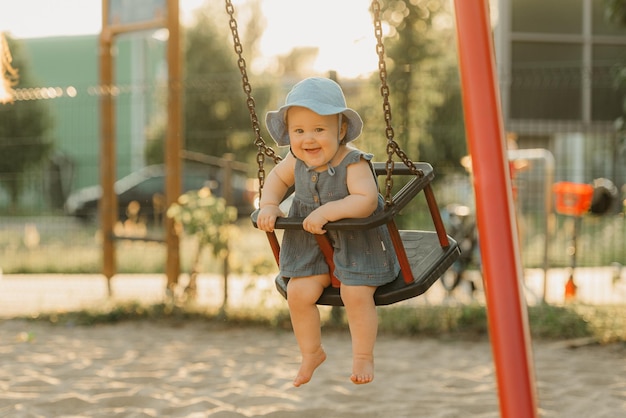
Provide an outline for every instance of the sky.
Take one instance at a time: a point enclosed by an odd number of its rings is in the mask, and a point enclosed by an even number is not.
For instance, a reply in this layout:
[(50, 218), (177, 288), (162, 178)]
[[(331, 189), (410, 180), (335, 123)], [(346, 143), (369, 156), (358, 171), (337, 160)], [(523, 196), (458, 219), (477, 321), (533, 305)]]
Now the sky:
[[(319, 48), (318, 59), (313, 69), (320, 73), (335, 69), (341, 78), (352, 78), (375, 71), (377, 67), (374, 32), (368, 8), (370, 0), (339, 1), (335, 0), (262, 0), (263, 13), (266, 20), (266, 31), (260, 43), (261, 52), (266, 58), (290, 52), (294, 47), (314, 46)], [(101, 29), (101, 0), (0, 0), (0, 31), (9, 32), (15, 39), (86, 34), (98, 34)], [(181, 21), (188, 22), (194, 10), (201, 6), (206, 0), (180, 0)], [(245, 0), (232, 0), (236, 11), (245, 6)], [(226, 11), (223, 18), (227, 19)]]

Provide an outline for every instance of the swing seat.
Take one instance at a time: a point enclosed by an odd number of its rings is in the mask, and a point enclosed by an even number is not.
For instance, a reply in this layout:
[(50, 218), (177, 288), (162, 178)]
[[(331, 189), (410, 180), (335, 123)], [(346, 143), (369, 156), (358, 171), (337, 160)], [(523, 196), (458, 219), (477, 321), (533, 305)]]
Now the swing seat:
[[(459, 257), (460, 251), (457, 243), (446, 233), (430, 184), (434, 176), (432, 166), (427, 163), (413, 163), (423, 175), (415, 176), (405, 164), (393, 169), (394, 173), (412, 176), (411, 180), (392, 198), (393, 203), (380, 213), (367, 218), (357, 219), (345, 219), (328, 223), (324, 228), (328, 230), (353, 230), (373, 228), (382, 225), (387, 225), (401, 268), (400, 272), (394, 281), (378, 288), (374, 296), (376, 305), (387, 305), (418, 296), (427, 291)], [(424, 192), (436, 231), (398, 231), (394, 218), (420, 191)], [(343, 306), (338, 281), (332, 274), (332, 285), (326, 288), (317, 302), (320, 305)], [(274, 229), (302, 229), (302, 217), (278, 218)], [(332, 272), (333, 269), (332, 247), (327, 235), (315, 235)], [(277, 289), (282, 296), (286, 298), (289, 278), (279, 274), (275, 281)], [(275, 233), (271, 231), (267, 235), (277, 263), (279, 259), (280, 247)], [(385, 163), (374, 163), (375, 173), (380, 176), (386, 173)], [(251, 216), (253, 224), (256, 228), (257, 210)]]
[[(374, 295), (374, 299), (377, 306), (389, 305), (421, 295), (429, 289), (444, 273), (454, 262), (458, 258), (459, 250), (455, 242), (450, 238), (450, 245), (446, 248), (440, 247), (436, 232), (428, 231), (400, 231), (402, 242), (406, 251), (414, 279), (411, 283), (407, 284), (401, 269), (395, 280), (385, 285), (378, 287)], [(328, 286), (316, 303), (320, 305), (343, 306), (339, 287)], [(283, 297), (287, 298), (287, 286), (289, 279), (280, 275), (275, 280), (276, 288)]]

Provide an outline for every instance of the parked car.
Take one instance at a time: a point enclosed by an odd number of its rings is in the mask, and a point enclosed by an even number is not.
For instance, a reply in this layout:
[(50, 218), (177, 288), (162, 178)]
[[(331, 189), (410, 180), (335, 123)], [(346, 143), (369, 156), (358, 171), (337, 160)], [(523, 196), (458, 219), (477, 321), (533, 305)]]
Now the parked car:
[[(119, 219), (123, 221), (132, 216), (147, 222), (158, 221), (162, 218), (166, 209), (164, 204), (165, 188), (165, 167), (161, 165), (153, 165), (145, 167), (122, 178), (115, 183), (115, 192), (117, 196), (118, 212)], [(223, 196), (225, 189), (222, 179), (224, 174), (220, 167), (197, 164), (184, 164), (182, 172), (182, 192), (201, 189), (208, 186), (216, 196)], [(97, 185), (80, 189), (70, 194), (66, 201), (64, 206), (66, 214), (88, 221), (97, 220), (98, 206), (102, 193), (101, 186)], [(239, 217), (249, 216), (254, 209), (254, 202), (257, 195), (254, 186), (254, 180), (249, 178), (242, 171), (233, 171), (231, 180), (233, 204), (237, 209)]]

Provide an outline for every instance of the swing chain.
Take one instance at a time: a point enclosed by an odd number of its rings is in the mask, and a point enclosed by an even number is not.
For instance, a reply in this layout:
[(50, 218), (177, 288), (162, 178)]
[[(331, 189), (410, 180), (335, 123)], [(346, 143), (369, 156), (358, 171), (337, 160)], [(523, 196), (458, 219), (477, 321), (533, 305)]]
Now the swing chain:
[(383, 98), (383, 111), (386, 124), (385, 133), (388, 141), (386, 149), (388, 157), (386, 164), (385, 197), (386, 206), (392, 205), (392, 196), (393, 180), (392, 173), (394, 168), (393, 153), (397, 154), (412, 173), (418, 177), (424, 177), (423, 171), (417, 168), (404, 151), (399, 146), (394, 137), (395, 133), (391, 123), (392, 118), (391, 107), (389, 100), (390, 89), (387, 83), (387, 71), (385, 59), (385, 50), (383, 40), (383, 33), (381, 20), (381, 7), (379, 1), (373, 0), (372, 7), (374, 18), (374, 31), (377, 42), (376, 49), (379, 61), (378, 60), (379, 77), (381, 81), (380, 93)]
[(231, 0), (225, 0), (226, 10), (229, 16), (229, 24), (231, 31), (234, 44), (234, 49), (238, 57), (238, 67), (241, 74), (243, 90), (247, 98), (246, 102), (255, 136), (255, 146), (257, 146), (257, 154), (256, 159), (258, 166), (259, 195), (261, 195), (265, 179), (265, 172), (264, 168), (265, 156), (271, 157), (276, 165), (280, 162), (281, 158), (272, 148), (267, 146), (261, 134), (261, 129), (258, 117), (256, 112), (255, 101), (252, 95), (252, 88), (248, 78), (245, 59), (243, 57), (243, 47), (239, 35), (237, 22), (234, 16), (235, 12), (234, 7)]

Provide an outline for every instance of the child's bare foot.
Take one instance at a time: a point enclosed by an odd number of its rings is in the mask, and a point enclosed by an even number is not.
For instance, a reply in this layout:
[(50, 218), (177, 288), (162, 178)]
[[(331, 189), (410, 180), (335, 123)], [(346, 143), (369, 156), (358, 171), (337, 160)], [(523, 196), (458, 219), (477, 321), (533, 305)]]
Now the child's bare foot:
[(326, 359), (326, 354), (321, 345), (315, 352), (311, 353), (302, 353), (302, 361), (301, 366), (296, 377), (293, 382), (294, 387), (298, 387), (310, 381), (314, 372), (318, 366), (322, 364)]
[(372, 356), (363, 356), (359, 357), (355, 357), (353, 360), (353, 372), (350, 378), (353, 383), (358, 384), (363, 384), (370, 383), (374, 378), (374, 362)]

